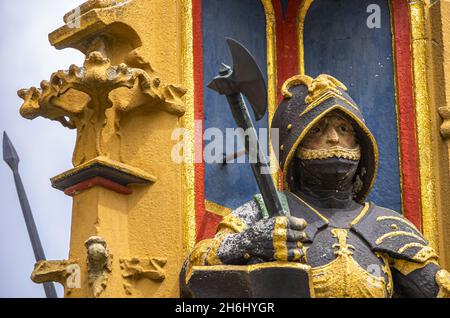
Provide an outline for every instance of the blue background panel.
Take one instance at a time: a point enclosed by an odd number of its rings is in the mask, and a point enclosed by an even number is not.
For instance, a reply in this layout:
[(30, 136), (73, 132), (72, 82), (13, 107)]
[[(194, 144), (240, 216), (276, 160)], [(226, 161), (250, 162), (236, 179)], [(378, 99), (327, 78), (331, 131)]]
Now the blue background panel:
[[(260, 66), (263, 74), (267, 74), (266, 45), (266, 25), (264, 9), (259, 0), (207, 0), (202, 2), (202, 15), (204, 79), (204, 129), (213, 128), (218, 128), (224, 133), (227, 128), (236, 128), (235, 123), (225, 97), (220, 95), (205, 86), (215, 77), (222, 62), (232, 66), (231, 56), (224, 37), (234, 38), (248, 48)], [(236, 208), (252, 198), (259, 191), (249, 163), (236, 163), (224, 165), (215, 163), (211, 164), (205, 163), (205, 199), (229, 208)], [(256, 128), (267, 127), (267, 115), (256, 124)], [(205, 141), (205, 146), (210, 142)], [(243, 148), (240, 143), (239, 149)]]
[[(377, 140), (379, 148), (379, 170), (376, 182), (369, 198), (378, 204), (401, 212), (401, 204), (397, 126), (392, 40), (389, 5), (387, 0), (319, 0), (313, 2), (305, 18), (304, 45), (306, 74), (314, 77), (322, 73), (333, 75), (347, 86), (350, 94), (362, 110), (367, 124)], [(380, 7), (381, 28), (368, 28), (367, 19), (372, 14), (367, 12), (367, 7), (372, 4), (376, 4)]]

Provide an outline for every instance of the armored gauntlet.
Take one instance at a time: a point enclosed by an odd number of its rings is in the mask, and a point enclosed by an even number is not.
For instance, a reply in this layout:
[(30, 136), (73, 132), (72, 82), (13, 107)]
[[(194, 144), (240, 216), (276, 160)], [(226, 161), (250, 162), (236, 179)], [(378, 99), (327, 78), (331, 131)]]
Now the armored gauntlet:
[(264, 262), (276, 260), (283, 261), (302, 261), (304, 254), (302, 248), (302, 243), (306, 236), (303, 231), (306, 227), (306, 223), (303, 219), (299, 219), (294, 217), (275, 217), (262, 219), (250, 227), (239, 233), (228, 235), (223, 241), (218, 249), (217, 254), (224, 264), (228, 264), (240, 259), (245, 262), (252, 259), (252, 262)]

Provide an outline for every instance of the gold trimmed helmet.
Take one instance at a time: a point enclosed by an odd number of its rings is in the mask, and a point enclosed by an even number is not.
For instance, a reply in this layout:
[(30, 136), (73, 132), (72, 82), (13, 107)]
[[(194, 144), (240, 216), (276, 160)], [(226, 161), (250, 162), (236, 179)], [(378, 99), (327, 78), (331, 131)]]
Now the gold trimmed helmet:
[(314, 79), (306, 75), (297, 75), (287, 80), (283, 85), (282, 89), (283, 99), (275, 113), (271, 128), (279, 128), (279, 143), (273, 141), (273, 145), (279, 144), (279, 160), (283, 173), (283, 183), (285, 191), (293, 189), (294, 174), (292, 169), (296, 151), (303, 139), (312, 127), (328, 114), (333, 111), (338, 111), (351, 120), (354, 126), (361, 149), (361, 157), (356, 176), (363, 183), (358, 188), (355, 194), (355, 200), (362, 203), (370, 191), (376, 177), (378, 158), (378, 151), (376, 142), (372, 134), (365, 124), (362, 114), (355, 102), (348, 94), (346, 86), (330, 75), (323, 74)]

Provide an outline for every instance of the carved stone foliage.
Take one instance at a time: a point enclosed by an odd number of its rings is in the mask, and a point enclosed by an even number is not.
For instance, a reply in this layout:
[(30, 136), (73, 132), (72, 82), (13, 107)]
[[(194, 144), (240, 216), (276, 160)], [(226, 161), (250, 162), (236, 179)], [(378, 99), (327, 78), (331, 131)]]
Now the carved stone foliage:
[[(108, 58), (104, 57), (98, 50), (88, 54), (83, 67), (71, 66), (68, 71), (60, 71), (53, 73), (49, 81), (42, 81), (39, 88), (33, 87), (18, 91), (18, 95), (25, 101), (19, 110), (22, 116), (31, 120), (39, 116), (60, 122), (63, 126), (73, 129), (77, 128), (77, 140), (72, 162), (76, 166), (99, 156), (104, 156), (121, 161), (120, 148), (121, 137), (120, 126), (120, 121), (123, 116), (138, 109), (143, 109), (151, 111), (160, 110), (178, 116), (183, 116), (186, 107), (181, 99), (186, 92), (184, 88), (178, 86), (163, 84), (158, 76), (153, 74), (149, 63), (135, 63), (137, 51), (131, 52), (128, 59), (133, 65), (145, 66), (145, 70), (140, 68), (133, 68), (123, 63), (117, 66), (113, 66)], [(110, 94), (121, 87), (129, 89), (116, 94), (114, 106)]]
[(145, 278), (157, 282), (162, 282), (166, 278), (166, 274), (163, 268), (167, 264), (167, 259), (165, 258), (152, 257), (148, 258), (139, 258), (135, 257), (131, 258), (120, 258), (120, 265), (122, 272), (122, 277), (129, 281), (124, 284), (124, 288), (127, 294), (132, 294), (132, 291), (130, 281), (134, 279), (134, 281)]

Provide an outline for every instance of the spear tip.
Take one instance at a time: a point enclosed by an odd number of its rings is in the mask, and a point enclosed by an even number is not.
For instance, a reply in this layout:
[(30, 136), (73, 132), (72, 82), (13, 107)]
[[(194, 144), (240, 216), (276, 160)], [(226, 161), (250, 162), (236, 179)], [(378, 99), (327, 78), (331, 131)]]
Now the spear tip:
[(19, 162), (19, 158), (15, 149), (13, 145), (6, 132), (5, 130), (3, 133), (3, 158), (4, 160), (14, 172), (18, 167)]

